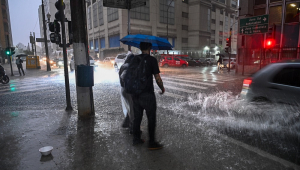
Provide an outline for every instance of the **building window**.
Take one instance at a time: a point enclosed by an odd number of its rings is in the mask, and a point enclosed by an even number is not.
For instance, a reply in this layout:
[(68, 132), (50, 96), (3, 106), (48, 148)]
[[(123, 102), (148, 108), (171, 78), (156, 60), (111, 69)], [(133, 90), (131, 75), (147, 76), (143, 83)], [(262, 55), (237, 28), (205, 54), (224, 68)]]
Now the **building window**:
[(172, 38), (172, 45), (174, 49), (175, 47), (175, 38)]
[(218, 1), (225, 4), (225, 0), (220, 0)]
[(266, 0), (255, 0), (255, 5), (257, 5), (266, 4)]
[(182, 0), (182, 2), (188, 4), (188, 0)]
[(297, 47), (298, 45), (299, 29), (299, 25), (294, 25), (286, 24), (284, 25), (283, 42), (283, 46), (286, 47)]
[(4, 19), (7, 19), (7, 14), (6, 9), (2, 8), (2, 15)]
[(7, 24), (7, 22), (3, 22), (4, 26), (4, 30), (5, 32), (9, 32), (8, 22)]
[(283, 0), (270, 0), (270, 3), (277, 2), (281, 2)]
[(96, 1), (97, 0), (92, 0), (92, 3), (95, 3)]
[(188, 38), (182, 38), (182, 43), (188, 43)]
[(211, 23), (214, 24), (215, 24), (216, 20), (215, 22), (215, 19), (211, 19)]
[(98, 39), (96, 39), (94, 40), (95, 46), (94, 48), (97, 50), (99, 49), (99, 46)]
[(188, 26), (186, 25), (182, 25), (182, 30), (188, 30)]
[(220, 21), (219, 24), (222, 25), (223, 25), (223, 21)]
[(231, 3), (231, 7), (236, 8), (237, 8), (237, 1), (232, 0)]
[(1, 0), (1, 4), (5, 6), (6, 6), (6, 0)]
[(220, 11), (220, 14), (223, 14), (224, 12), (224, 10), (222, 8)]
[(223, 31), (219, 31), (219, 36), (223, 36)]
[(215, 40), (211, 40), (211, 46), (215, 45)]
[(282, 6), (271, 6), (269, 10), (269, 25), (276, 24), (281, 24), (282, 16)]
[(164, 23), (174, 25), (175, 21), (175, 16), (174, 9), (175, 11), (174, 5), (175, 5), (174, 1), (168, 0), (161, 0), (159, 1), (160, 3), (160, 23)]
[(261, 8), (257, 9), (254, 9), (254, 16), (265, 15), (266, 13), (265, 8)]
[(117, 35), (109, 36), (109, 46), (110, 48), (115, 47), (120, 47), (120, 40), (119, 42), (120, 38), (120, 35), (119, 34)]
[(100, 0), (98, 3), (98, 11), (99, 23), (100, 27), (102, 25), (104, 25), (103, 12), (103, 0)]
[(100, 41), (100, 46), (101, 50), (103, 48), (105, 48), (105, 38), (101, 38)]
[(216, 8), (213, 4), (212, 6), (212, 11), (215, 12), (216, 12)]
[(93, 50), (94, 48), (93, 44), (93, 40), (90, 40), (90, 49)]
[(300, 3), (298, 2), (299, 3), (294, 2), (296, 3), (290, 3), (286, 5), (286, 11), (285, 22), (288, 23), (295, 22), (299, 22), (300, 7)]
[(88, 29), (92, 29), (91, 16), (91, 7), (89, 7), (88, 10)]
[(118, 13), (118, 8), (107, 8), (107, 14), (108, 22), (111, 22), (119, 19), (118, 16), (119, 18)]
[(219, 41), (219, 45), (222, 45), (222, 41)]
[(98, 22), (97, 17), (97, 4), (94, 4), (93, 7), (93, 22), (94, 28), (98, 26), (97, 20)]
[(150, 13), (149, 0), (146, 1), (146, 6), (143, 6), (135, 8), (130, 10), (130, 18), (143, 20), (150, 21)]
[(211, 30), (211, 34), (215, 34), (215, 30)]
[(211, 21), (210, 23), (211, 19), (211, 12), (209, 8), (207, 12), (208, 12), (208, 20), (207, 31), (210, 31), (211, 29)]
[(184, 18), (188, 18), (188, 13), (184, 12), (182, 12), (182, 17)]

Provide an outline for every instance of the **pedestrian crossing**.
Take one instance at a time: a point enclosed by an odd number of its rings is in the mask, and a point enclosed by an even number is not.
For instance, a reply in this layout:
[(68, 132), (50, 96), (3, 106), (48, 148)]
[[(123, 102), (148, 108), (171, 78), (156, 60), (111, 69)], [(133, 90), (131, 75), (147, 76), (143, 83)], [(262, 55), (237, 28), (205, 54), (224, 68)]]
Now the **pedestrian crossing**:
[[(210, 88), (216, 87), (220, 84), (232, 81), (242, 81), (243, 78), (234, 76), (221, 75), (217, 74), (192, 74), (190, 75), (161, 75), (163, 80), (165, 89), (166, 91), (163, 96), (166, 96), (171, 97), (175, 99), (186, 99), (190, 95), (204, 92)], [(159, 93), (160, 91), (159, 87), (156, 84), (155, 79), (154, 82), (155, 92)]]
[[(232, 81), (242, 81), (242, 77), (230, 76), (222, 74), (198, 74), (178, 74), (180, 75), (170, 74), (169, 75), (163, 74), (161, 75), (166, 91), (162, 97), (166, 96), (175, 99), (185, 100), (190, 95), (201, 93), (206, 91), (219, 85), (220, 84)], [(55, 75), (57, 76), (29, 77), (23, 77), (25, 78), (11, 80), (9, 84), (4, 85), (0, 83), (0, 95), (12, 94), (25, 93), (31, 93), (45, 91), (50, 91), (59, 89), (64, 90), (64, 79), (62, 75)], [(155, 92), (157, 93), (161, 92), (154, 79)], [(70, 85), (75, 85), (75, 79), (70, 80)], [(96, 87), (103, 82), (98, 82), (100, 83), (95, 83), (95, 87)], [(113, 83), (118, 83), (117, 81)]]

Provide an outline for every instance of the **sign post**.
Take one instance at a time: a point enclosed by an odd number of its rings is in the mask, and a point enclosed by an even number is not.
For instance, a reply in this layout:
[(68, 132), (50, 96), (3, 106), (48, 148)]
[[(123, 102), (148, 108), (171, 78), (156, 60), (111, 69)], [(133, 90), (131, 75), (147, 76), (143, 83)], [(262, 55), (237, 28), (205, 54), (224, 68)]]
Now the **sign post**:
[(249, 18), (246, 18), (240, 19), (240, 34), (250, 35), (254, 34), (267, 33), (268, 31), (269, 19), (269, 15), (260, 15), (262, 16), (257, 16)]

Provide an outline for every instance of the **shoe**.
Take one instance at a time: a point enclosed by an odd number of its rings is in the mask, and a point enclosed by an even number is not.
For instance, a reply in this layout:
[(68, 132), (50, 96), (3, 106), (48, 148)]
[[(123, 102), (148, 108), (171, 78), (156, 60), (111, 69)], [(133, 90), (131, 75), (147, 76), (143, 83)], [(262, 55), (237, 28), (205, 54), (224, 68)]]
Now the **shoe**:
[(139, 139), (137, 140), (133, 140), (133, 146), (140, 145), (144, 143), (146, 141), (143, 139)]
[(149, 142), (148, 149), (151, 150), (158, 150), (163, 148), (163, 145), (157, 142)]

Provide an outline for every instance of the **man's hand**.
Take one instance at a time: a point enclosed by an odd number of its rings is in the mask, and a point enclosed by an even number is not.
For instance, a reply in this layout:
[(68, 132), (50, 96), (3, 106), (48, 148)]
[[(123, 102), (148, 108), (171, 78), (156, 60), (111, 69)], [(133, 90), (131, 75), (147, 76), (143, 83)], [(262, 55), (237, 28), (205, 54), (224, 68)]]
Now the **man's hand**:
[(159, 74), (155, 74), (154, 76), (157, 84), (160, 88), (162, 91), (159, 93), (162, 94), (165, 92), (165, 88), (164, 88), (162, 80)]

